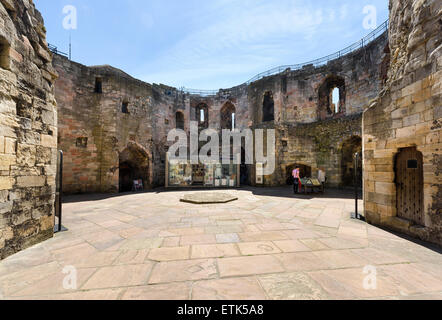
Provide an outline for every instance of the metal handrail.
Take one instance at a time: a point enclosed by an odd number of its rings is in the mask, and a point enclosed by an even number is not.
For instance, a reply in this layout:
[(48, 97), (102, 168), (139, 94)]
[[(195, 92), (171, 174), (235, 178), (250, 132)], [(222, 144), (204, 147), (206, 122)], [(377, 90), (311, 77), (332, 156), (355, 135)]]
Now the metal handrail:
[[(333, 60), (338, 59), (348, 54), (363, 48), (376, 39), (383, 33), (388, 30), (389, 20), (387, 20), (366, 36), (357, 42), (337, 52), (318, 59), (313, 60), (305, 63), (279, 66), (258, 74), (241, 85), (234, 88), (238, 88), (244, 85), (248, 85), (263, 78), (289, 71), (296, 71), (308, 66), (317, 67), (324, 65)], [(181, 90), (183, 93), (207, 96), (214, 96), (221, 92), (227, 92), (232, 91), (232, 89), (222, 90), (203, 90), (183, 88)]]
[(59, 51), (57, 47), (53, 45), (48, 43), (48, 46), (49, 50), (55, 54), (61, 55), (67, 57), (68, 57), (68, 54), (61, 51)]
[[(300, 70), (307, 66), (316, 67), (324, 65), (333, 60), (335, 60), (363, 48), (376, 39), (382, 34), (388, 30), (389, 20), (387, 20), (366, 36), (357, 42), (337, 52), (315, 60), (299, 64), (279, 66), (258, 74), (244, 83), (231, 89), (208, 90), (192, 89), (183, 87), (179, 89), (182, 92), (187, 94), (205, 96), (215, 96), (219, 94), (228, 94), (235, 90), (237, 90), (241, 87), (246, 86), (258, 80), (285, 72)], [(68, 57), (68, 54), (60, 51), (55, 45), (48, 44), (48, 48), (54, 53)]]

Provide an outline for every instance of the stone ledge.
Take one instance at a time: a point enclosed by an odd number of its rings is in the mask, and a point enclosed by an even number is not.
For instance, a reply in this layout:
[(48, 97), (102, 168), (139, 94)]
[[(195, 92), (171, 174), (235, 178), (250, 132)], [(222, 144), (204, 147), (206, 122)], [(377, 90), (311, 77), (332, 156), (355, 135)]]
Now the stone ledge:
[(238, 200), (238, 197), (236, 197), (226, 193), (221, 193), (216, 192), (212, 193), (197, 193), (184, 195), (180, 200), (182, 202), (190, 203), (195, 204), (220, 204), (227, 203)]

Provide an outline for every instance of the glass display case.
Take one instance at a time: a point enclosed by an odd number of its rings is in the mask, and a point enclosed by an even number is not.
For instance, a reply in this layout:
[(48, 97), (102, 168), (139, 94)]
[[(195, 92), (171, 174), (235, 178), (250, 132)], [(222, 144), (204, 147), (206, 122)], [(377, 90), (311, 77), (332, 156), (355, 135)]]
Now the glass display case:
[(194, 186), (207, 187), (223, 187), (228, 188), (239, 187), (239, 174), (240, 166), (233, 163), (233, 161), (229, 164), (223, 164), (219, 162), (213, 162), (197, 165), (193, 165), (188, 161), (174, 160), (172, 161), (168, 161), (166, 168), (166, 187), (190, 187)]
[(170, 161), (168, 167), (168, 171), (167, 175), (168, 179), (168, 186), (181, 187), (186, 187), (192, 185), (192, 166), (188, 162), (180, 161)]

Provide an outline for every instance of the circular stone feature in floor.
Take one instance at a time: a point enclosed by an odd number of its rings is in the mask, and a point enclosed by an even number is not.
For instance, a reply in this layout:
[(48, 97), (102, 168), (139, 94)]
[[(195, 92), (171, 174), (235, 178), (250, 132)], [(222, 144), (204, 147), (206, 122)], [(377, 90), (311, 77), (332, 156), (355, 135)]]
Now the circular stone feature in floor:
[(199, 193), (187, 194), (183, 196), (179, 201), (184, 202), (196, 204), (209, 204), (226, 203), (238, 200), (238, 197), (236, 197), (232, 195), (227, 193), (218, 192), (215, 192), (211, 193)]

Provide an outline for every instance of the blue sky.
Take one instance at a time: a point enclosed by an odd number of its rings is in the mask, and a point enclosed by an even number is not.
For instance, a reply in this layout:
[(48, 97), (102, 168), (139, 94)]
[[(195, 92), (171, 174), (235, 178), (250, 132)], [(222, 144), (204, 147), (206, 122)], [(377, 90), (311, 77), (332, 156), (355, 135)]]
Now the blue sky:
[[(364, 17), (363, 8), (369, 4), (377, 8), (377, 23), (380, 24), (388, 18), (388, 0), (361, 1), (353, 0), (309, 0), (109, 0), (33, 0), (45, 19), (48, 42), (67, 52), (70, 33), (72, 38), (72, 59), (86, 65), (97, 65), (108, 64), (121, 69), (137, 78), (150, 83), (161, 83), (173, 86), (200, 89), (211, 89), (228, 88), (243, 83), (258, 73), (280, 65), (302, 63), (333, 53), (357, 41), (371, 31), (363, 27)], [(76, 30), (64, 30), (63, 25), (63, 7), (70, 4), (77, 8), (78, 25)]]

